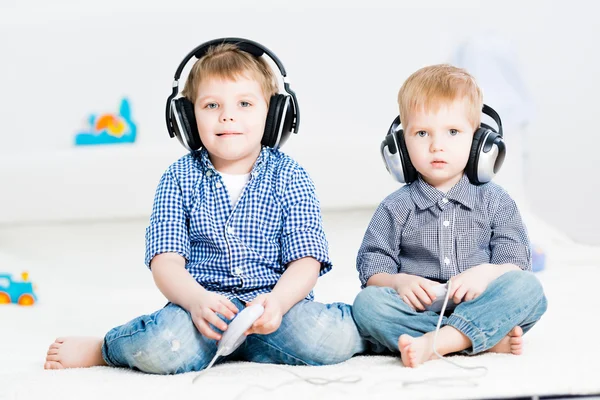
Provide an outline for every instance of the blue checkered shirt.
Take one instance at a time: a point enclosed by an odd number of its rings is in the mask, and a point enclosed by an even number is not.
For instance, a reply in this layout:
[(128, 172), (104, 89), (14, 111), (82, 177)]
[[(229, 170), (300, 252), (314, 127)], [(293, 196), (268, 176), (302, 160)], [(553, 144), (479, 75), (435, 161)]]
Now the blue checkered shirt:
[[(146, 266), (157, 253), (175, 252), (187, 259), (186, 268), (204, 289), (249, 302), (259, 294), (271, 291), (285, 270), (286, 264), (303, 257), (312, 257), (321, 263), (320, 275), (332, 269), (328, 254), (328, 245), (322, 226), (320, 207), (313, 184), (306, 171), (291, 158), (279, 151), (264, 146), (250, 174), (250, 178), (237, 203), (232, 207), (228, 193), (220, 174), (216, 171), (204, 149), (186, 155), (170, 166), (161, 178), (156, 193), (150, 223), (146, 231)], [(313, 299), (312, 291), (307, 298)]]
[(377, 209), (367, 229), (357, 257), (357, 267), (363, 288), (371, 276), (380, 273), (404, 273), (444, 281), (472, 267), (485, 263), (499, 264), (512, 263), (524, 270), (531, 270), (531, 254), (528, 236), (515, 202), (502, 187), (492, 182), (479, 186), (472, 185), (464, 175), (459, 182), (445, 194), (426, 183), (422, 178), (409, 185), (404, 186), (384, 199)]

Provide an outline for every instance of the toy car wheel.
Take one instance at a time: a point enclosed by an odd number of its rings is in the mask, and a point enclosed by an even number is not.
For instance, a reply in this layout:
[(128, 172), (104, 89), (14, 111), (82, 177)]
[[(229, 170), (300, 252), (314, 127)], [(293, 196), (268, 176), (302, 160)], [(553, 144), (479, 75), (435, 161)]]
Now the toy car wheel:
[(35, 302), (34, 297), (29, 294), (24, 294), (19, 297), (18, 304), (22, 306), (30, 306), (34, 304)]
[(7, 293), (3, 292), (0, 292), (0, 304), (9, 304), (11, 301), (10, 297)]

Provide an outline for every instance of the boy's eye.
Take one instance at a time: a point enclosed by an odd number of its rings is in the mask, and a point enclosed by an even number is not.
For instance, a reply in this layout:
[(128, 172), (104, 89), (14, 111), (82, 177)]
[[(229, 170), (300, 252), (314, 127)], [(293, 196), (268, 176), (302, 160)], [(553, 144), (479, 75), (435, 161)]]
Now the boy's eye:
[(218, 108), (218, 104), (216, 103), (209, 103), (205, 105), (205, 108), (210, 109), (214, 109)]
[(450, 128), (449, 133), (451, 136), (455, 136), (460, 132), (456, 129), (451, 129)]
[(249, 107), (252, 105), (249, 102), (245, 101), (241, 101), (240, 104), (241, 107)]
[(421, 137), (425, 137), (429, 134), (425, 131), (417, 131), (416, 134), (417, 136)]

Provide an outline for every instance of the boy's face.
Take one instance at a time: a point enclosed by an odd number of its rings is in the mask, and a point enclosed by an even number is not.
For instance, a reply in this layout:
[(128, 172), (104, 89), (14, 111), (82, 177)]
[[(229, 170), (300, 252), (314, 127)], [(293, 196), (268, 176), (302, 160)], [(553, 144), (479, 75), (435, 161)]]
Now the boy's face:
[(413, 110), (408, 117), (408, 122), (404, 129), (405, 141), (411, 162), (426, 182), (440, 190), (446, 192), (451, 188), (461, 179), (468, 160), (475, 128), (467, 118), (468, 112), (466, 102), (461, 98), (449, 103), (442, 104), (437, 112), (429, 112), (425, 110)]
[(246, 173), (250, 171), (260, 152), (268, 107), (260, 85), (256, 80), (241, 76), (234, 80), (222, 80), (218, 78), (209, 78), (202, 80), (198, 88), (198, 94), (194, 108), (198, 129), (202, 143), (207, 150), (214, 166), (218, 171), (233, 173)]

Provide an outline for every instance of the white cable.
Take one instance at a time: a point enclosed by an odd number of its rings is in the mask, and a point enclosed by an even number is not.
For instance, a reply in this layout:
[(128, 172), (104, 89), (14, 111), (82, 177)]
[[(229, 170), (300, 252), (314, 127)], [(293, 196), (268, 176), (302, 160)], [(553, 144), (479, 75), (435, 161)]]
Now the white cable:
[(203, 375), (207, 371), (212, 367), (220, 355), (220, 354), (221, 353), (217, 352), (206, 368), (201, 371), (193, 378), (192, 383), (193, 385), (197, 380), (197, 379)]
[(484, 366), (478, 366), (472, 367), (464, 366), (443, 357), (437, 350), (437, 340), (440, 329), (451, 291), (451, 280), (449, 280), (447, 284), (447, 290), (443, 305), (439, 316), (434, 336), (433, 345), (433, 353), (442, 360), (456, 367), (466, 370), (482, 370), (482, 374), (471, 376), (455, 376), (437, 377), (416, 381), (403, 382), (403, 386), (407, 386), (415, 384), (430, 383), (437, 383), (452, 380), (462, 380), (471, 383), (475, 386), (477, 386), (477, 382), (471, 382), (470, 379), (483, 377), (487, 374), (488, 368)]
[[(413, 385), (427, 383), (442, 383), (446, 381), (454, 381), (450, 386), (455, 386), (456, 381), (462, 381), (477, 387), (477, 382), (471, 382), (470, 379), (483, 377), (487, 374), (488, 370), (486, 366), (480, 366), (470, 367), (461, 365), (445, 358), (437, 352), (437, 338), (448, 302), (451, 289), (451, 281), (449, 280), (447, 286), (447, 291), (437, 324), (434, 336), (433, 345), (433, 353), (442, 360), (456, 367), (466, 370), (482, 370), (484, 373), (474, 376), (455, 376), (437, 377), (416, 381), (407, 381), (402, 383), (403, 386)], [(274, 366), (294, 375), (299, 379), (314, 385), (327, 385), (333, 383), (358, 383), (362, 378), (359, 376), (348, 376), (336, 379), (329, 379), (317, 377), (312, 377), (306, 378), (286, 369)], [(206, 368), (198, 373), (191, 382), (194, 383), (212, 367), (221, 354), (218, 351)], [(273, 388), (267, 388), (257, 385), (252, 386), (270, 391), (285, 385), (295, 382), (296, 381), (290, 381), (277, 386)]]

